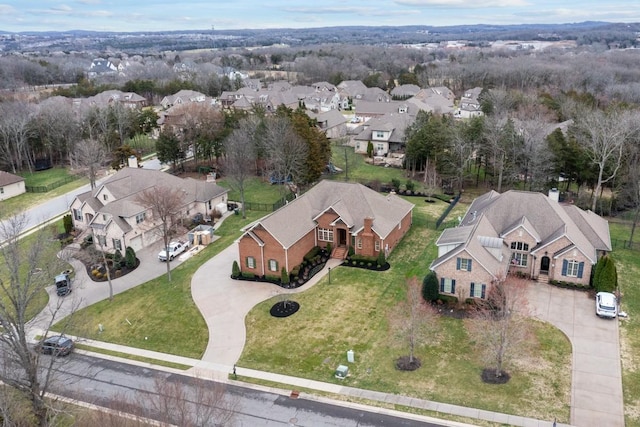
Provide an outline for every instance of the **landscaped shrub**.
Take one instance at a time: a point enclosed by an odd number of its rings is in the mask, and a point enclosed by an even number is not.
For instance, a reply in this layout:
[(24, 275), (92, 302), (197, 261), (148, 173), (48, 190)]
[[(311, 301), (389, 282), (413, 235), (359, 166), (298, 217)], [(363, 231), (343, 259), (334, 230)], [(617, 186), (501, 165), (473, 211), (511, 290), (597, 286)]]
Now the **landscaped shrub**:
[(306, 261), (311, 262), (315, 256), (316, 257), (318, 255), (321, 249), (319, 246), (315, 246), (303, 257)]
[(406, 181), (405, 186), (406, 190), (409, 191), (413, 192), (415, 188), (415, 183), (411, 180), (410, 179)]
[(240, 275), (240, 268), (237, 261), (234, 261), (232, 265), (232, 277), (235, 278), (239, 277)]
[(386, 264), (386, 259), (385, 255), (384, 250), (380, 250), (378, 254), (377, 260), (377, 264), (381, 266)]
[(250, 272), (242, 272), (241, 275), (244, 278), (250, 279), (254, 279), (255, 278), (255, 274)]
[(371, 141), (368, 141), (367, 148), (367, 155), (369, 158), (373, 157), (373, 149), (374, 149), (373, 145)]
[(444, 303), (450, 305), (457, 304), (458, 302), (458, 298), (454, 296), (450, 295), (440, 294), (442, 295), (439, 295), (438, 299)]
[(285, 268), (286, 267), (282, 267), (281, 272), (281, 280), (282, 285), (288, 285), (290, 282), (290, 277), (288, 273)]
[(393, 178), (391, 181), (392, 186), (395, 192), (398, 192), (400, 188), (401, 183), (399, 179)]
[(425, 301), (432, 302), (437, 300), (439, 296), (439, 285), (437, 277), (435, 272), (431, 272), (425, 276), (423, 280), (422, 295)]
[(125, 262), (127, 267), (132, 269), (136, 267), (136, 262), (137, 264), (135, 251), (132, 247), (128, 246), (126, 249), (125, 254)]
[(597, 293), (598, 292), (613, 292), (617, 286), (617, 271), (613, 260), (610, 256), (606, 255), (599, 260), (595, 266), (596, 270), (594, 274), (593, 285)]
[(349, 246), (348, 249), (348, 256), (351, 257), (355, 254), (355, 249), (351, 246)]
[(331, 243), (327, 243), (326, 248), (326, 252), (329, 254), (331, 254), (332, 250), (332, 246)]
[(70, 214), (66, 214), (68, 215), (63, 216), (63, 224), (65, 231), (66, 234), (69, 234), (73, 229), (73, 222), (72, 218)]
[(294, 277), (299, 275), (300, 270), (301, 266), (297, 266), (293, 268), (291, 272), (291, 275), (294, 276)]
[(119, 263), (121, 262), (123, 258), (122, 254), (120, 250), (116, 250), (114, 254), (113, 255), (113, 259), (114, 263)]
[(265, 275), (264, 278), (266, 281), (274, 283), (280, 283), (281, 278), (278, 276), (269, 275)]

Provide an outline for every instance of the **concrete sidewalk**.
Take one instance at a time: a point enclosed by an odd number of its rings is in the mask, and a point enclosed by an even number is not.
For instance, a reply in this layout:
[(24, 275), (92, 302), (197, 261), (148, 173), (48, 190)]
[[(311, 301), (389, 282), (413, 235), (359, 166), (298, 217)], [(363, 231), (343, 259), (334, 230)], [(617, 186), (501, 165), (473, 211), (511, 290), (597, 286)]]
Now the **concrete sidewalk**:
[[(273, 373), (239, 367), (235, 367), (236, 375), (292, 386), (290, 390), (279, 388), (268, 388), (269, 391), (288, 396), (293, 390), (304, 389), (345, 396), (357, 399), (362, 399), (386, 404), (397, 405), (444, 414), (476, 419), (513, 426), (530, 427), (553, 427), (553, 420), (542, 420), (442, 403), (400, 395), (361, 389)], [(138, 356), (150, 359), (150, 362), (133, 361), (90, 351), (85, 351), (93, 356), (160, 370), (168, 370), (265, 391), (264, 387), (245, 382), (233, 381), (234, 366), (205, 362), (200, 360), (119, 345), (76, 337), (72, 337), (77, 343), (100, 349)], [(353, 403), (317, 397), (304, 392), (299, 392), (298, 398), (313, 400), (323, 399), (331, 403), (346, 406), (360, 406), (374, 412), (386, 412), (384, 408), (374, 407)], [(153, 360), (192, 366), (188, 371), (179, 371), (153, 364)], [(424, 417), (439, 424), (461, 426), (465, 424)], [(556, 423), (556, 427), (572, 427), (566, 424)], [(394, 411), (396, 414), (412, 415)]]

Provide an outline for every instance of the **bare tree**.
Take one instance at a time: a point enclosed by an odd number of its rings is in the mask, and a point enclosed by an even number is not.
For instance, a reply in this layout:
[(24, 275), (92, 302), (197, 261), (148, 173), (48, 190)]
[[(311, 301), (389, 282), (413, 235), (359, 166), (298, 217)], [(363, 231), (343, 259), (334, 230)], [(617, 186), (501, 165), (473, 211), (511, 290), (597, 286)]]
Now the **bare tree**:
[(526, 293), (527, 280), (513, 276), (509, 276), (504, 280), (499, 280), (493, 283), (487, 294), (486, 299), (478, 301), (477, 309), (471, 321), (467, 323), (471, 335), (474, 336), (485, 367), (482, 378), (490, 382), (508, 382), (509, 376), (506, 371), (517, 353), (522, 349), (522, 345), (527, 339), (530, 331), (526, 316), (528, 312)]
[(31, 173), (34, 164), (33, 153), (29, 146), (29, 139), (32, 133), (32, 129), (30, 124), (33, 113), (32, 105), (21, 102), (8, 102), (6, 103), (0, 103), (0, 156), (6, 164), (15, 173), (26, 165)]
[(105, 275), (106, 273), (109, 289), (109, 301), (113, 301), (113, 287), (112, 283), (110, 270), (109, 266), (107, 262), (106, 252), (105, 252), (103, 243), (106, 243), (105, 238), (106, 240), (106, 235), (96, 235), (92, 228), (92, 230), (94, 243), (96, 244), (99, 250), (105, 270)]
[(163, 241), (164, 247), (167, 252), (166, 265), (168, 281), (171, 282), (170, 258), (168, 254), (168, 247), (174, 231), (176, 216), (180, 210), (185, 204), (182, 191), (178, 188), (173, 188), (161, 185), (156, 185), (143, 191), (136, 196), (136, 202), (152, 212), (153, 218), (160, 221), (159, 232)]
[(416, 349), (422, 342), (427, 342), (434, 337), (438, 327), (438, 316), (434, 308), (428, 303), (423, 300), (421, 296), (421, 282), (415, 277), (406, 281), (406, 299), (400, 302), (391, 313), (390, 322), (390, 326), (397, 340), (401, 341), (407, 348), (409, 354), (398, 358), (395, 362), (397, 369), (411, 371), (417, 369), (421, 366), (421, 360), (415, 356)]
[(252, 176), (251, 171), (256, 159), (255, 147), (256, 133), (259, 123), (257, 119), (250, 117), (241, 121), (238, 129), (235, 129), (227, 138), (224, 143), (225, 160), (224, 163), (224, 170), (230, 181), (233, 188), (240, 193), (242, 217), (246, 219), (245, 204), (245, 189), (246, 181)]
[[(638, 113), (633, 111), (620, 111), (615, 109), (607, 112), (596, 110), (584, 112), (576, 118), (576, 124), (578, 131), (579, 139), (584, 147), (590, 160), (599, 169), (595, 188), (593, 193), (591, 210), (595, 212), (599, 195), (604, 184), (614, 179), (622, 164), (626, 144), (638, 128)], [(605, 179), (605, 170), (610, 171)]]
[(97, 175), (99, 170), (107, 160), (107, 150), (98, 140), (94, 139), (81, 140), (76, 144), (71, 156), (71, 166), (80, 170), (90, 181), (91, 189), (95, 189), (96, 185)]
[[(64, 363), (59, 357), (41, 358), (28, 341), (28, 322), (33, 314), (33, 306), (45, 290), (45, 286), (51, 283), (51, 278), (61, 270), (64, 264), (56, 255), (58, 249), (57, 245), (44, 235), (46, 230), (39, 231), (40, 237), (27, 246), (19, 237), (26, 227), (26, 216), (22, 214), (0, 222), (0, 242), (4, 242), (0, 249), (0, 269), (5, 280), (0, 280), (0, 316), (2, 357), (0, 361), (0, 381), (7, 387), (5, 396), (17, 400), (8, 407), (5, 401), (4, 410), (19, 407), (21, 412), (20, 416), (29, 421), (29, 425), (46, 426), (56, 410), (45, 397), (55, 373), (55, 364)], [(41, 313), (40, 325), (46, 335), (51, 326), (62, 314), (63, 299), (59, 298), (53, 303), (49, 303), (49, 311)], [(4, 425), (18, 425), (9, 423), (13, 420), (4, 418)]]
[(273, 178), (287, 182), (290, 178), (294, 183), (298, 183), (303, 174), (307, 152), (307, 146), (303, 140), (297, 135), (292, 126), (290, 120), (286, 117), (274, 117), (266, 120), (266, 129), (264, 139), (264, 146), (267, 157), (267, 167)]
[[(450, 145), (444, 160), (447, 167), (450, 171), (454, 181), (457, 185), (458, 190), (462, 190), (464, 186), (464, 182), (466, 177), (469, 172), (469, 165), (472, 158), (473, 148), (473, 144), (467, 136), (465, 131), (464, 124), (460, 123), (452, 127), (452, 135)], [(427, 166), (425, 166), (425, 184), (427, 181)]]

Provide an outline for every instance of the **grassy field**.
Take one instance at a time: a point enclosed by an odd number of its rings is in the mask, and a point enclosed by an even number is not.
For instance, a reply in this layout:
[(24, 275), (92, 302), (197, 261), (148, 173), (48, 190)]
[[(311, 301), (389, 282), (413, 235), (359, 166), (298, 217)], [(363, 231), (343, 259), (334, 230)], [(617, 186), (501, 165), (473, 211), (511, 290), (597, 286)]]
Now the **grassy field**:
[(268, 314), (273, 301), (266, 301), (252, 310), (247, 318), (247, 344), (238, 365), (329, 382), (339, 382), (333, 376), (336, 365), (346, 362), (346, 350), (353, 349), (356, 355), (356, 363), (350, 366), (351, 376), (339, 384), (407, 395), (444, 402), (544, 419), (569, 420), (571, 347), (565, 336), (559, 331), (547, 324), (531, 321), (534, 333), (525, 354), (512, 370), (513, 377), (507, 385), (485, 385), (480, 378), (481, 369), (472, 340), (462, 320), (445, 317), (440, 318), (434, 339), (419, 346), (418, 355), (423, 361), (423, 367), (414, 372), (398, 372), (393, 365), (394, 358), (407, 354), (407, 349), (392, 339), (387, 312), (404, 297), (404, 286), (407, 278), (415, 276), (421, 278), (426, 274), (429, 261), (437, 255), (433, 241), (440, 233), (426, 227), (426, 223), (434, 219), (433, 205), (421, 204), (414, 209), (414, 226), (390, 258), (391, 270), (381, 273), (341, 267), (332, 270), (331, 285), (326, 277), (313, 288), (292, 298), (301, 304), (301, 310), (290, 318), (276, 319)]
[[(191, 278), (197, 269), (209, 259), (231, 244), (241, 234), (240, 227), (258, 218), (263, 212), (248, 212), (246, 221), (235, 215), (227, 218), (215, 233), (221, 237), (196, 256), (191, 258), (172, 270), (172, 282), (169, 283), (164, 275), (115, 296), (112, 302), (105, 300), (76, 312), (70, 326), (66, 324), (66, 320), (54, 325), (53, 330), (59, 330), (66, 325), (65, 332), (77, 336), (194, 358), (201, 358), (208, 343), (208, 330), (204, 320), (192, 299), (190, 290)], [(97, 324), (102, 324), (105, 330), (100, 334)]]
[[(90, 182), (84, 178), (79, 178), (73, 181), (56, 188), (46, 193), (26, 193), (0, 202), (0, 219), (7, 218), (41, 203), (43, 203), (53, 198), (64, 194)], [(45, 186), (70, 176), (66, 168), (53, 168), (45, 171), (36, 172), (32, 174), (21, 174), (25, 179), (26, 185), (33, 186)]]
[(335, 166), (342, 169), (344, 172), (332, 176), (331, 179), (342, 180), (346, 180), (348, 174), (348, 181), (363, 182), (378, 181), (382, 183), (391, 183), (392, 179), (398, 179), (404, 184), (407, 180), (404, 174), (404, 170), (396, 168), (387, 168), (380, 166), (375, 166), (365, 163), (365, 157), (361, 154), (355, 153), (353, 148), (334, 145), (332, 147), (332, 161)]
[[(256, 177), (253, 178), (249, 179), (245, 185), (245, 199), (247, 202), (256, 203), (273, 204), (283, 196), (284, 187), (279, 185), (271, 185)], [(230, 190), (228, 196), (229, 200), (238, 201), (240, 200), (240, 196), (239, 192), (235, 191), (230, 183), (227, 179), (221, 179), (216, 182), (219, 185)]]
[[(613, 253), (617, 268), (619, 284), (621, 295), (620, 301), (622, 310), (628, 313), (629, 317), (621, 321), (620, 325), (623, 384), (626, 425), (628, 427), (640, 427), (640, 289), (638, 285), (638, 277), (640, 277), (640, 252), (623, 249), (616, 249)], [(628, 240), (630, 233), (630, 225), (622, 224), (610, 224), (611, 239)]]
[[(37, 240), (44, 240), (44, 249), (37, 265), (43, 271), (31, 277), (32, 282), (42, 287), (28, 305), (26, 315), (27, 321), (36, 316), (48, 304), (48, 295), (45, 290), (45, 287), (53, 284), (53, 279), (54, 275), (62, 271), (70, 268), (71, 266), (57, 257), (57, 254), (60, 249), (58, 241), (54, 239), (55, 235), (63, 230), (62, 220), (61, 220), (41, 231), (28, 235), (20, 240), (20, 248), (23, 253), (23, 260), (26, 259), (27, 254)], [(3, 259), (0, 262), (0, 282), (9, 283), (9, 271)], [(21, 283), (23, 283), (30, 267), (27, 262), (20, 263), (20, 277)], [(6, 304), (7, 295), (2, 295), (3, 304)]]

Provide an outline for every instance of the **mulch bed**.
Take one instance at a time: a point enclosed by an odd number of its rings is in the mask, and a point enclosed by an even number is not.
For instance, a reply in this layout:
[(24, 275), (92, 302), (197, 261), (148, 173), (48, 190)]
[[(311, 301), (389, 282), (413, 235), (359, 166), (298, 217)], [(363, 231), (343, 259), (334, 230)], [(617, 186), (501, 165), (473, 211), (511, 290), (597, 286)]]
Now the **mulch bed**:
[(395, 365), (396, 369), (403, 371), (414, 371), (421, 367), (421, 360), (414, 356), (412, 361), (410, 356), (403, 356), (395, 360)]
[(386, 271), (392, 266), (387, 262), (379, 267), (376, 263), (372, 262), (371, 261), (371, 266), (368, 265), (370, 262), (362, 261), (355, 261), (355, 262), (347, 258), (341, 266), (357, 268), (365, 269), (375, 271)]
[(506, 371), (502, 371), (499, 375), (496, 375), (496, 370), (492, 369), (483, 369), (481, 377), (483, 382), (489, 384), (506, 384), (510, 379), (510, 375)]
[(296, 313), (300, 309), (300, 304), (295, 301), (287, 300), (285, 301), (280, 301), (275, 304), (271, 307), (270, 312), (271, 316), (279, 318), (282, 318), (290, 316)]

